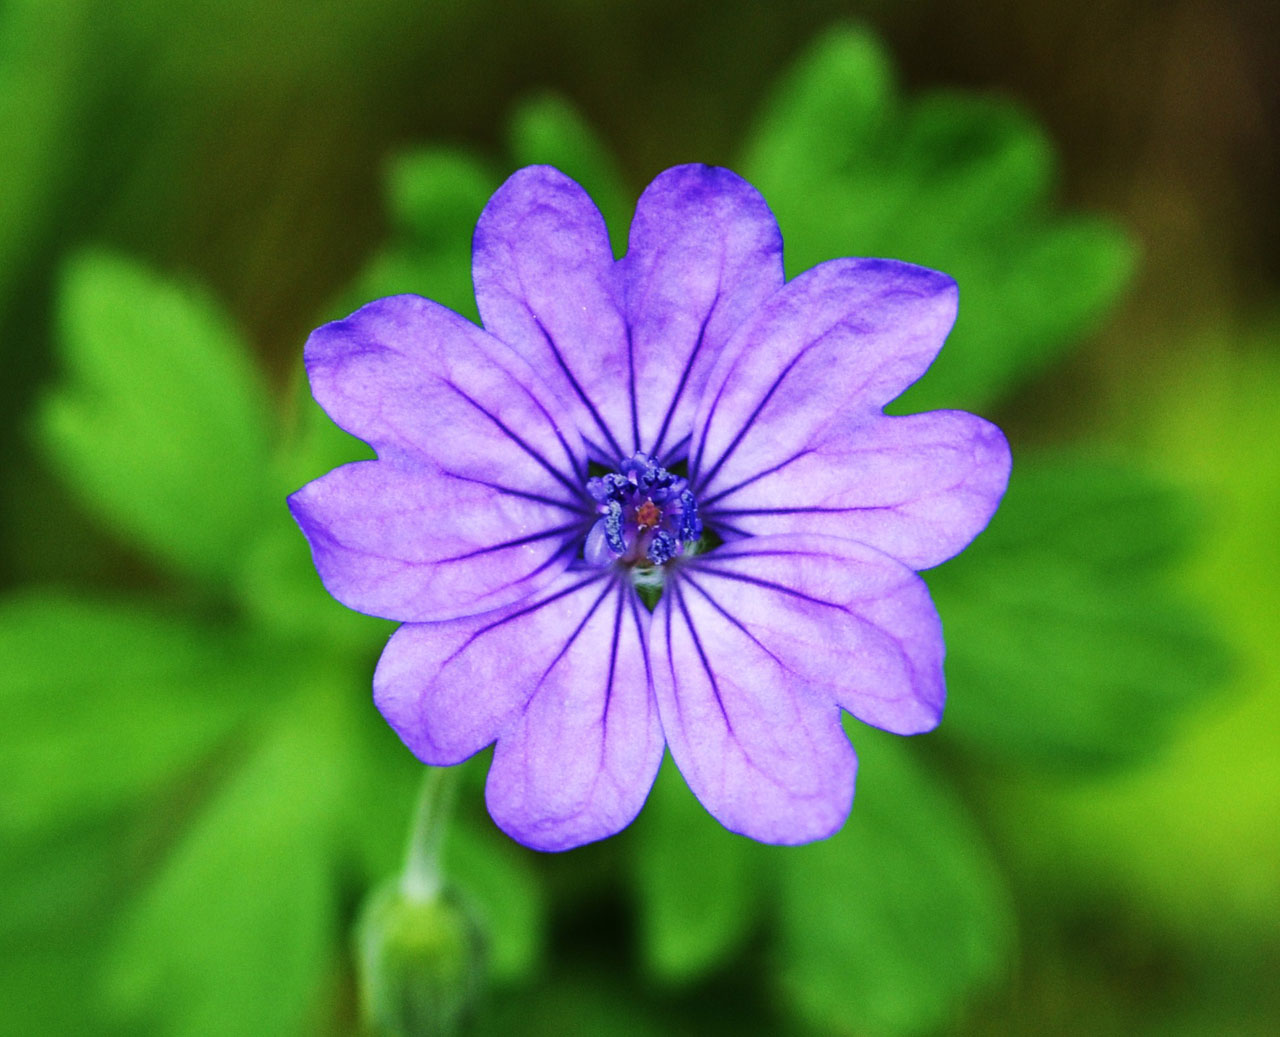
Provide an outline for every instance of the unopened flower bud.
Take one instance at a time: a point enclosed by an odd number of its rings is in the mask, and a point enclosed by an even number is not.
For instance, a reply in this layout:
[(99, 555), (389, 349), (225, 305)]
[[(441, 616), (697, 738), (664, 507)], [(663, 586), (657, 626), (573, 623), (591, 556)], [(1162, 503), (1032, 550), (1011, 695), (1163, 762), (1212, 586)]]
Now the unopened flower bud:
[(483, 986), (484, 957), (481, 930), (460, 903), (446, 892), (435, 892), (423, 898), (405, 890), (402, 882), (394, 881), (375, 890), (366, 903), (357, 928), (357, 958), (363, 1015), (372, 1032), (382, 1037), (445, 1037), (458, 1033)]

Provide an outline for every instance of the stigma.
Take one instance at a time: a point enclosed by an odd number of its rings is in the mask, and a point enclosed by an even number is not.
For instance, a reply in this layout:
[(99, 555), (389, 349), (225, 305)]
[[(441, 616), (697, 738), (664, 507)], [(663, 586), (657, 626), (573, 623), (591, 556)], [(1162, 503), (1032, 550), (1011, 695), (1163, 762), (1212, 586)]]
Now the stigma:
[(647, 455), (639, 452), (620, 463), (617, 471), (587, 480), (586, 487), (600, 515), (586, 538), (583, 558), (592, 565), (662, 566), (683, 553), (703, 533), (696, 500), (685, 479), (659, 465)]

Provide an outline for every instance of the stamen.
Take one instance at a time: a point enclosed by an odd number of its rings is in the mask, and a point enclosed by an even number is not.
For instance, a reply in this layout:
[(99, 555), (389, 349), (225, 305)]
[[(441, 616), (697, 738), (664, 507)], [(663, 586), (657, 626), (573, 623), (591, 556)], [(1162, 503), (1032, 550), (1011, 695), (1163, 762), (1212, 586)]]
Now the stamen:
[(658, 531), (650, 542), (646, 554), (647, 558), (655, 565), (663, 565), (678, 553), (680, 545), (672, 535), (665, 531)]
[(622, 505), (615, 500), (610, 500), (606, 506), (604, 526), (606, 541), (610, 549), (617, 555), (625, 554), (627, 549), (622, 527), (623, 523)]
[(586, 488), (602, 517), (593, 528), (584, 549), (583, 558), (591, 565), (624, 564), (639, 570), (663, 565), (680, 555), (702, 535), (696, 500), (685, 479), (673, 473), (643, 453), (637, 453), (619, 463), (618, 471), (589, 479)]

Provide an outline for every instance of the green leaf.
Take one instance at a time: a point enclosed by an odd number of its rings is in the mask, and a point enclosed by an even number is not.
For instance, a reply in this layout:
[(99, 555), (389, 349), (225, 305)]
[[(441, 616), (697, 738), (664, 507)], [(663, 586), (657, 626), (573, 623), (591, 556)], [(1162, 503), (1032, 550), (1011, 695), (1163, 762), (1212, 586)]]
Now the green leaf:
[(852, 159), (872, 149), (884, 123), (895, 114), (896, 88), (888, 55), (873, 34), (855, 25), (831, 28), (817, 38), (808, 52), (775, 84), (771, 98), (760, 113), (743, 154), (743, 165), (757, 185), (792, 183), (798, 188), (828, 188), (838, 185), (838, 178), (848, 172)]
[(1040, 129), (1015, 107), (1001, 100), (939, 93), (906, 104), (897, 100), (885, 52), (867, 32), (843, 26), (821, 37), (766, 103), (744, 155), (742, 171), (764, 194), (783, 228), (790, 276), (834, 257), (857, 255), (889, 256), (940, 269), (956, 278), (961, 292), (960, 318), (937, 364), (897, 407), (900, 411), (960, 406), (981, 409), (1040, 371), (1105, 313), (1127, 281), (1134, 251), (1126, 236), (1104, 221), (1056, 215), (1048, 204), (1055, 173), (1052, 151)]
[(1160, 581), (1161, 572), (1183, 549), (1191, 526), (1186, 499), (1150, 477), (1087, 457), (1057, 457), (1040, 462), (1021, 456), (1005, 502), (988, 531), (965, 554), (927, 576), (947, 632), (948, 714), (942, 731), (989, 754), (1063, 768), (1112, 767), (1142, 759), (1162, 747), (1183, 709), (1211, 693), (1225, 676), (1225, 653), (1203, 621)]
[(668, 983), (691, 982), (724, 963), (740, 950), (760, 917), (765, 901), (771, 850), (726, 830), (705, 812), (668, 756), (634, 830), (637, 840), (632, 857), (638, 906), (641, 949), (648, 970)]
[[(369, 660), (370, 671), (379, 649), (395, 627), (393, 623), (354, 612), (333, 599), (324, 588), (316, 572), (307, 541), (286, 509), (283, 495), (279, 496), (279, 513), (271, 517), (246, 552), (236, 589), (240, 600), (254, 626), (262, 632), (300, 646), (330, 650)], [(317, 477), (329, 469), (322, 467), (315, 470)]]
[(616, 255), (621, 255), (625, 249), (632, 208), (618, 165), (612, 154), (593, 129), (570, 102), (556, 94), (545, 93), (528, 97), (519, 103), (512, 114), (508, 133), (509, 149), (515, 167), (539, 164), (551, 165), (573, 178), (585, 189), (600, 210), (610, 231)]
[(398, 156), (390, 166), (385, 183), (393, 229), (390, 245), (376, 255), (346, 293), (333, 316), (342, 316), (375, 298), (404, 293), (420, 294), (478, 322), (470, 266), (472, 236), (477, 217), (503, 178), (470, 153), (460, 149), (434, 148)]
[[(1034, 894), (1051, 904), (1114, 901), (1133, 905), (1134, 914), (1241, 997), (1234, 959), (1263, 969), (1275, 945), (1280, 906), (1280, 754), (1276, 752), (1280, 718), (1280, 655), (1276, 650), (1276, 617), (1280, 615), (1280, 539), (1275, 535), (1280, 495), (1274, 459), (1280, 455), (1280, 356), (1280, 322), (1208, 328), (1170, 346), (1174, 362), (1149, 368), (1132, 406), (1120, 418), (1131, 431), (1135, 423), (1148, 460), (1171, 480), (1195, 493), (1206, 530), (1168, 575), (1177, 590), (1194, 594), (1197, 608), (1230, 642), (1232, 668), (1221, 694), (1174, 713), (1177, 733), (1148, 765), (1119, 774), (1091, 775), (1072, 781), (992, 775), (1006, 805), (992, 816), (1003, 823), (1011, 850), (1027, 860)], [(1157, 702), (1135, 722), (1131, 737), (1144, 738), (1147, 724), (1170, 725)], [(1172, 658), (1160, 666), (1177, 666), (1184, 648), (1178, 639), (1164, 646)]]
[(332, 699), (313, 688), (273, 714), (234, 773), (184, 835), (124, 923), (114, 955), (109, 992), (120, 1018), (142, 1031), (185, 1035), (296, 1034), (321, 993), (334, 934), (332, 811), (347, 760), (339, 720), (345, 713)]
[(854, 738), (860, 757), (859, 788), (849, 823), (828, 841), (791, 849), (782, 873), (778, 973), (783, 992), (800, 1015), (822, 1033), (906, 1034), (937, 1030), (956, 1017), (965, 1002), (1001, 976), (1012, 954), (1013, 922), (1008, 896), (988, 851), (962, 808), (914, 762), (909, 749), (891, 736), (859, 727)]
[(6, 1008), (0, 1015), (0, 1033), (23, 1037), (32, 1034), (110, 1033), (94, 986), (100, 976), (108, 935), (123, 899), (134, 884), (139, 847), (156, 836), (155, 824), (144, 818), (131, 818), (127, 828), (114, 823), (87, 823), (51, 835), (38, 843), (5, 841), (0, 860), (0, 957), (6, 964), (0, 971), (0, 1001)]
[(162, 280), (127, 259), (86, 252), (67, 265), (59, 301), (59, 332), (65, 379), (48, 398), (40, 415), (39, 434), (50, 459), (85, 505), (121, 533), (180, 571), (218, 582), (232, 575), (243, 547), (269, 505), (267, 410), (264, 391), (244, 347), (215, 306), (196, 292)]
[(232, 632), (162, 614), (152, 606), (121, 602), (95, 602), (72, 597), (31, 593), (0, 602), (0, 701), (6, 720), (6, 751), (0, 755), (0, 837), (6, 841), (44, 836), (142, 802), (180, 775), (189, 774), (242, 716), (263, 682), (256, 669), (260, 656)]

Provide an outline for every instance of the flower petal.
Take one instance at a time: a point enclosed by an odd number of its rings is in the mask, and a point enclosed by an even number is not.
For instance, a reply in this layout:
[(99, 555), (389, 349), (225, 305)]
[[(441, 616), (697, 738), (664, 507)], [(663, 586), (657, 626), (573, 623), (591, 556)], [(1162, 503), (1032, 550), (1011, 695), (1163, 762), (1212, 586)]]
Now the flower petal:
[(727, 828), (766, 842), (804, 842), (832, 835), (849, 811), (856, 761), (842, 728), (837, 704), (863, 721), (902, 735), (933, 728), (942, 714), (942, 628), (922, 580), (908, 568), (865, 545), (832, 536), (778, 535), (739, 540), (684, 563), (654, 612), (652, 659), (658, 707), (671, 753), (698, 798)]
[(478, 220), (473, 242), (473, 274), (478, 308), (485, 327), (527, 361), (557, 391), (576, 418), (577, 427), (605, 459), (617, 460), (631, 453), (628, 335), (619, 304), (614, 262), (604, 221), (593, 202), (577, 183), (549, 166), (531, 166), (515, 172), (492, 197)]
[(704, 522), (721, 522), (737, 532), (758, 535), (777, 533), (822, 533), (844, 537), (868, 544), (916, 569), (932, 567), (959, 553), (989, 522), (1006, 488), (1011, 463), (1008, 445), (999, 428), (966, 412), (942, 411), (904, 417), (877, 416), (868, 421), (836, 423), (816, 430), (813, 438), (794, 452), (777, 460), (768, 456), (765, 468), (745, 473), (745, 459), (732, 458), (719, 472), (714, 484), (725, 486), (699, 501)]
[(348, 607), (373, 615), (416, 624), (481, 613), (520, 600), (569, 566), (591, 518), (431, 468), (399, 465), (388, 460), (347, 464), (310, 483), (289, 498), (290, 509), (308, 539), (316, 568), (327, 591)]
[(763, 304), (734, 335), (710, 377), (695, 421), (691, 471), (698, 496), (709, 496), (800, 451), (831, 421), (870, 417), (922, 375), (936, 355), (955, 319), (957, 294), (954, 282), (944, 274), (893, 260), (843, 259), (829, 261), (797, 277)]
[(531, 368), (484, 331), (437, 303), (410, 294), (372, 301), (344, 319), (328, 323), (312, 333), (306, 345), (305, 362), (313, 396), (338, 425), (373, 446), (380, 457), (434, 463), (464, 475), (502, 475), (525, 490), (576, 496), (581, 492), (574, 474), (585, 470), (581, 440), (556, 417), (557, 401)]
[(626, 584), (606, 573), (566, 573), (529, 603), (456, 622), (402, 626), (390, 640), (374, 675), (374, 697), (379, 710), (418, 758), (429, 764), (452, 765), (498, 739), (486, 794), (497, 824), (526, 845), (545, 850), (564, 849), (613, 834), (632, 820), (645, 800), (661, 759), (663, 740), (648, 676), (644, 644), (649, 617)]
[(798, 844), (829, 836), (843, 824), (852, 801), (857, 759), (840, 723), (840, 712), (830, 696), (799, 680), (775, 660), (767, 644), (758, 644), (742, 621), (713, 597), (708, 598), (684, 575), (668, 584), (654, 616), (652, 632), (653, 678), (662, 724), (673, 758), (698, 799), (727, 829), (767, 843)]
[(838, 705), (866, 722), (903, 735), (928, 730), (940, 719), (944, 695), (941, 628), (924, 584), (911, 570), (873, 549), (842, 538), (813, 535), (779, 535), (739, 540), (682, 564), (658, 606), (652, 632), (653, 677), (663, 728), (674, 758), (698, 798), (727, 828), (766, 842), (798, 843), (828, 836), (841, 825), (850, 806), (856, 761), (840, 723)]
[(688, 434), (700, 395), (715, 360), (738, 325), (783, 284), (782, 239), (777, 224), (763, 198), (751, 185), (727, 169), (705, 165), (684, 165), (665, 171), (652, 182), (640, 198), (631, 227), (628, 252), (620, 265), (634, 360), (635, 448), (660, 458)]
[(554, 556), (577, 523), (586, 521), (591, 509), (582, 491), (586, 453), (573, 431), (560, 429), (554, 416), (555, 400), (529, 367), (484, 332), (445, 308), (415, 296), (397, 296), (368, 304), (349, 317), (319, 328), (307, 342), (306, 361), (313, 394), (336, 423), (375, 446), (381, 460), (338, 469), (290, 497), (290, 508), (310, 540), (317, 567), (329, 592), (353, 609), (404, 621), (435, 621), (498, 607), (521, 597), (569, 563)]
[(932, 729), (940, 721), (945, 695), (942, 665), (944, 647), (940, 622), (925, 583), (910, 568), (871, 547), (843, 538), (812, 534), (784, 534), (748, 538), (726, 544), (685, 564), (678, 579), (693, 588), (686, 598), (700, 597), (728, 623), (737, 620), (739, 635), (764, 653), (787, 679), (817, 689), (821, 699), (834, 701), (866, 723), (899, 734), (915, 734)]
[(485, 790), (490, 814), (502, 829), (522, 843), (538, 850), (564, 850), (612, 835), (632, 822), (643, 806), (661, 763), (664, 741), (648, 673), (645, 639), (650, 617), (627, 582), (619, 579), (580, 629), (514, 723), (499, 736)]

